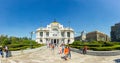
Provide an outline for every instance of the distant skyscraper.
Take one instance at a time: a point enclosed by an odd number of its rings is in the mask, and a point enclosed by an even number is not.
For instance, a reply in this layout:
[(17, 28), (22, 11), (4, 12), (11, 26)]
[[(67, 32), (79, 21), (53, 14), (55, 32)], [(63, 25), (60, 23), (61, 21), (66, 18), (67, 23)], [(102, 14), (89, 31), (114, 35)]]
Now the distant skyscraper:
[(111, 26), (111, 40), (114, 41), (119, 41), (120, 43), (120, 23), (118, 23), (113, 26)]

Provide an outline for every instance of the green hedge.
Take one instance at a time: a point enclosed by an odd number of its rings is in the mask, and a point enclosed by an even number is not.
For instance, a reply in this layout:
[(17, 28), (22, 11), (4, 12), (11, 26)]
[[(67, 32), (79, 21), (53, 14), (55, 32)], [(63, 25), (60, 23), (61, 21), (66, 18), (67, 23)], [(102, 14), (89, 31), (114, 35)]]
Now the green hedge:
[[(12, 51), (23, 50), (31, 47), (29, 46), (31, 45), (27, 45), (17, 44), (10, 44), (12, 45), (8, 45), (10, 51)], [(34, 48), (40, 47), (45, 45), (41, 44), (35, 44), (37, 45), (32, 45), (33, 49)]]
[[(89, 51), (90, 50), (99, 51), (107, 51), (116, 50), (120, 50), (120, 45), (116, 45), (114, 46), (113, 46), (109, 47), (111, 46), (101, 47), (92, 47), (88, 46)], [(84, 47), (82, 46), (76, 46), (70, 45), (70, 47), (74, 48), (81, 49)]]
[(88, 45), (88, 49), (96, 51), (107, 51), (116, 50), (120, 50), (120, 42), (106, 42), (100, 41), (96, 42), (98, 41), (88, 42), (84, 42), (77, 41), (73, 42), (71, 45), (70, 43), (70, 47), (76, 48), (79, 49), (84, 48), (82, 47), (86, 45), (87, 47)]
[(86, 45), (86, 46), (91, 47), (101, 47), (103, 45), (101, 44), (83, 44), (77, 45), (69, 44), (72, 46), (82, 46), (82, 47)]
[(88, 48), (95, 51), (110, 51), (115, 49), (112, 47), (94, 47), (92, 48)]
[(70, 47), (79, 49), (83, 48), (83, 46), (70, 46)]
[(11, 44), (7, 46), (10, 48), (16, 48), (25, 46), (27, 45), (17, 44)]

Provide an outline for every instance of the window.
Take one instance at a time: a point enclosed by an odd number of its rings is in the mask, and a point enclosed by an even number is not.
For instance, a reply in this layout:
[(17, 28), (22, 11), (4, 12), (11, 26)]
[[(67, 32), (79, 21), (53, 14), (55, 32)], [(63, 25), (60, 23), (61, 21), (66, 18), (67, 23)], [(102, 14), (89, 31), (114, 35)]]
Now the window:
[(64, 37), (64, 32), (61, 32), (61, 36)]
[(57, 34), (53, 34), (53, 36), (57, 36)]
[(40, 32), (40, 36), (43, 37), (43, 32)]
[(69, 38), (67, 44), (71, 43), (70, 42), (70, 39)]
[(49, 36), (49, 32), (46, 32), (46, 36)]
[(41, 42), (43, 42), (41, 38), (40, 41)]
[(67, 32), (67, 37), (70, 37), (70, 32)]

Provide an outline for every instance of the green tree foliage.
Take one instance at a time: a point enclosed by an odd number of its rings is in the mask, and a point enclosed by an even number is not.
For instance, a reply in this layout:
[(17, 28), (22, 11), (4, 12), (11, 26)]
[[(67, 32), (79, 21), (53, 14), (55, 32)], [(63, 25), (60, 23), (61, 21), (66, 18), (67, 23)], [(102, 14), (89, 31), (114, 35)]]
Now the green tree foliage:
[(11, 49), (9, 50), (19, 50), (23, 49), (30, 48), (30, 46), (34, 46), (32, 47), (35, 48), (43, 45), (39, 44), (33, 40), (29, 39), (31, 38), (23, 37), (16, 37), (12, 36), (8, 37), (7, 35), (0, 35), (0, 46), (2, 46), (9, 45), (7, 46)]
[(9, 40), (8, 36), (6, 35), (0, 35), (0, 45), (6, 45), (11, 43)]
[(11, 36), (11, 37), (6, 36), (8, 35), (0, 35), (0, 45), (4, 45), (15, 44), (24, 44), (29, 45), (31, 41), (33, 45), (34, 44), (38, 44), (33, 40), (28, 39), (30, 38), (25, 37), (21, 38), (20, 36), (20, 38)]

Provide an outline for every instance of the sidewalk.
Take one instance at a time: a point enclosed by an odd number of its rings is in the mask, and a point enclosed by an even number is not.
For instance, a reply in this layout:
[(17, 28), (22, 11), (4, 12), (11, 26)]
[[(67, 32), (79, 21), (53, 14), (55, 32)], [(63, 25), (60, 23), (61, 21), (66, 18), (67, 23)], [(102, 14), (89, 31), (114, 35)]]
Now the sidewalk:
[[(89, 55), (85, 55), (71, 51), (72, 56), (71, 59), (70, 59), (66, 61), (62, 59), (61, 60), (61, 55), (58, 54), (58, 48), (55, 48), (53, 52), (50, 48), (48, 48), (45, 46), (42, 47), (34, 49), (23, 50), (23, 54), (24, 55), (20, 55), (22, 54), (20, 51), (12, 51), (13, 57), (7, 58), (3, 58), (2, 61), (3, 59), (2, 63), (119, 63), (120, 61), (119, 62), (120, 58), (120, 55), (114, 56), (97, 56)], [(72, 49), (75, 50), (77, 49)]]
[[(44, 46), (37, 48), (33, 49), (29, 49), (17, 51), (11, 51), (11, 53), (12, 57), (17, 56), (25, 55), (29, 53), (35, 52), (36, 51), (40, 51), (42, 49), (46, 48), (46, 46)], [(17, 63), (9, 58), (4, 58), (0, 57), (0, 63)]]
[(21, 55), (25, 54), (30, 53), (41, 50), (41, 49), (46, 47), (47, 46), (43, 46), (38, 48), (33, 49), (29, 49), (17, 51), (11, 51), (11, 54), (12, 56)]

